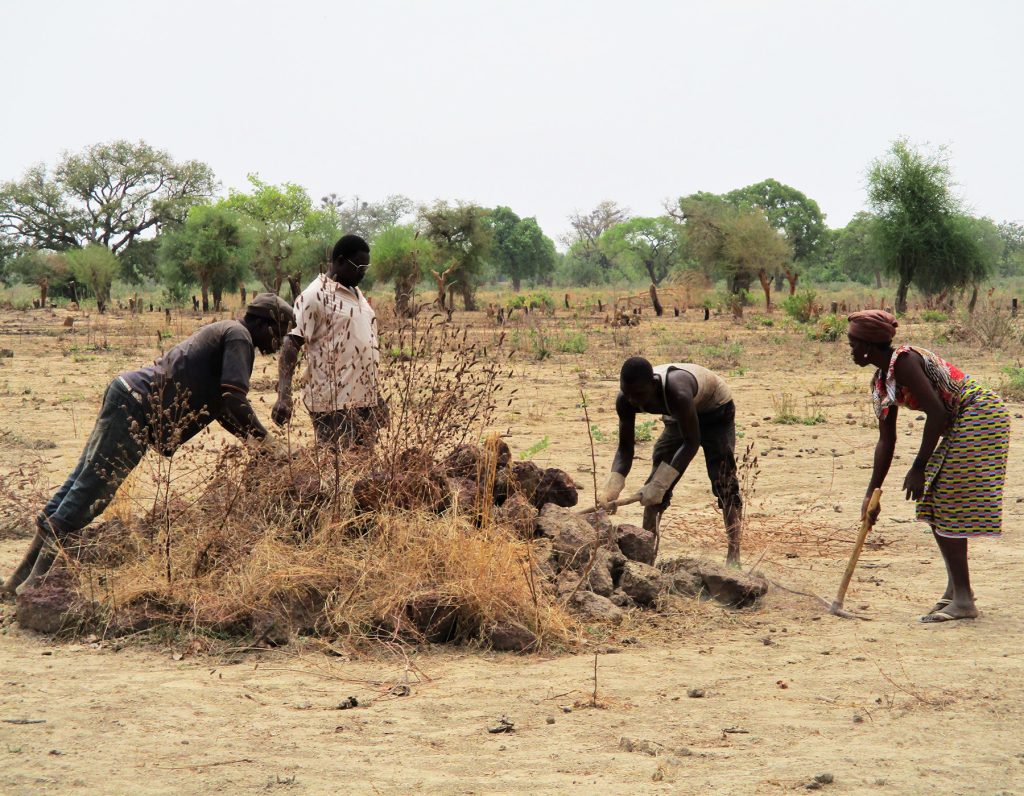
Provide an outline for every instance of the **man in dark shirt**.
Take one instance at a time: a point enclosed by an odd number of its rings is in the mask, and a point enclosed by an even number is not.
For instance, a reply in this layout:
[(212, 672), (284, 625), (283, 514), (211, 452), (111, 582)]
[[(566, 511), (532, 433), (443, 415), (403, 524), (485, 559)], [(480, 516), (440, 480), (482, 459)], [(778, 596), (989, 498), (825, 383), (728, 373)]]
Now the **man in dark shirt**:
[(10, 578), (0, 586), (0, 594), (14, 594), (19, 585), (33, 586), (50, 568), (61, 544), (103, 512), (126, 476), (137, 466), (149, 445), (166, 457), (215, 420), (234, 435), (274, 452), (277, 444), (258, 420), (247, 397), (256, 348), (265, 354), (276, 352), (294, 318), (291, 306), (273, 293), (256, 295), (241, 321), (227, 320), (207, 325), (177, 345), (150, 366), (121, 374), (108, 385), (98, 419), (76, 468), (36, 518), (37, 532), (24, 558)]

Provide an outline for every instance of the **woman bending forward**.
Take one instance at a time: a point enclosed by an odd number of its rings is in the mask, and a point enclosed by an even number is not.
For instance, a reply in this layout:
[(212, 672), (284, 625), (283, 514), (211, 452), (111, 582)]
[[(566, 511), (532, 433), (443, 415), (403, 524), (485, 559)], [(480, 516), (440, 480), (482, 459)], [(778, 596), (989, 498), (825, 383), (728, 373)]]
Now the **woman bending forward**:
[(892, 347), (898, 320), (889, 313), (871, 309), (849, 315), (848, 337), (853, 360), (859, 367), (873, 366), (878, 368), (872, 380), (872, 398), (879, 425), (879, 438), (875, 450), (872, 474), (862, 508), (863, 516), (872, 492), (883, 484), (891, 464), (896, 441), (898, 406), (926, 413), (926, 421), (919, 451), (903, 483), (907, 499), (915, 498), (917, 519), (929, 524), (945, 563), (948, 579), (945, 592), (929, 613), (921, 617), (921, 622), (934, 623), (979, 616), (970, 583), (967, 552), (969, 536), (1001, 536), (1002, 505), (1011, 419), (1000, 397), (930, 351), (909, 345)]

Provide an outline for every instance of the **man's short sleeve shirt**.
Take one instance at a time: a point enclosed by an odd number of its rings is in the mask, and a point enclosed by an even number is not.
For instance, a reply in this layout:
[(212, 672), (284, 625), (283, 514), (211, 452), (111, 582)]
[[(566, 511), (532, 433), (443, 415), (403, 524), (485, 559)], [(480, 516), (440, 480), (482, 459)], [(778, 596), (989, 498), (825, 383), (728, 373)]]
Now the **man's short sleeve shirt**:
[(320, 275), (304, 290), (295, 303), (295, 327), (290, 334), (304, 340), (307, 366), (304, 402), (310, 412), (329, 412), (352, 407), (375, 406), (378, 401), (378, 369), (380, 356), (375, 312), (359, 289), (344, 286), (325, 275)]

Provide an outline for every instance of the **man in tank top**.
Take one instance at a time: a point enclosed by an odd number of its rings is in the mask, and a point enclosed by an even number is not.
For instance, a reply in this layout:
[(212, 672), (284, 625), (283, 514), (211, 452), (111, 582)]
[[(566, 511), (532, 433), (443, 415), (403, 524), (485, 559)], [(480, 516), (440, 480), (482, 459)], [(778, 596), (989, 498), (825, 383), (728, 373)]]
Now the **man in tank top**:
[(599, 504), (610, 509), (622, 491), (634, 457), (636, 413), (662, 414), (664, 430), (654, 446), (652, 472), (637, 496), (644, 507), (643, 527), (655, 532), (660, 516), (670, 504), (673, 488), (701, 447), (713, 492), (723, 513), (728, 541), (727, 564), (739, 566), (742, 507), (735, 460), (735, 408), (729, 387), (721, 377), (702, 366), (686, 363), (653, 365), (641, 356), (625, 360), (620, 372), (620, 389), (616, 401), (619, 429), (618, 446), (608, 478), (597, 495)]

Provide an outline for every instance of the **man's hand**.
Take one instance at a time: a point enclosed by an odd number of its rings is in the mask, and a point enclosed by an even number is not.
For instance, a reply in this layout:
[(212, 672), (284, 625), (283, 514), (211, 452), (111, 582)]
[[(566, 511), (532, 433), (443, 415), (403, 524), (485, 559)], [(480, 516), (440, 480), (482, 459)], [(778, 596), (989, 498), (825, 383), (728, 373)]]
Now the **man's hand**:
[(924, 468), (912, 467), (908, 472), (904, 480), (903, 487), (906, 491), (906, 499), (920, 500), (923, 495), (925, 484), (925, 473)]
[(659, 464), (653, 476), (642, 488), (640, 492), (640, 504), (646, 508), (660, 506), (664, 503), (665, 495), (679, 477), (680, 473), (668, 464), (663, 462)]
[[(869, 492), (865, 497), (862, 503), (861, 516), (862, 522), (865, 517), (871, 499), (871, 495)], [(881, 502), (877, 507), (873, 509), (869, 518), (872, 525), (876, 522), (881, 510)]]
[(250, 437), (247, 442), (253, 454), (257, 456), (266, 457), (276, 461), (282, 461), (287, 460), (290, 456), (288, 445), (269, 434), (260, 439)]
[(293, 410), (293, 403), (291, 397), (279, 397), (272, 409), (271, 418), (277, 425), (282, 426), (289, 422), (292, 416)]
[(610, 514), (614, 514), (616, 509), (614, 503), (621, 493), (625, 485), (625, 477), (617, 472), (613, 471), (608, 475), (604, 484), (599, 490), (596, 497), (598, 505)]

